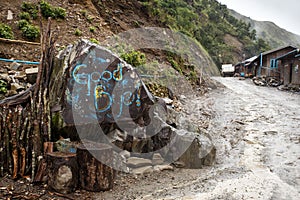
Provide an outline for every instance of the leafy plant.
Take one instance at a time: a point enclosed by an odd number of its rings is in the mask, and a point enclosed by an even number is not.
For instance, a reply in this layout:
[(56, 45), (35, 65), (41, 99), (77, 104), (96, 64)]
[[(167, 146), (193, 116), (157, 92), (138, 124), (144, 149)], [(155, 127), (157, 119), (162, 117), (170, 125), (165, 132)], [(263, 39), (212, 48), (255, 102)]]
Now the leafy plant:
[(77, 28), (74, 33), (74, 35), (79, 36), (83, 35), (82, 34), (82, 32)]
[(40, 5), (42, 16), (46, 18), (51, 17), (55, 19), (59, 18), (61, 19), (65, 19), (66, 15), (66, 12), (64, 8), (58, 7), (53, 7), (52, 5), (45, 1), (41, 1), (40, 4)]
[(135, 67), (141, 66), (145, 64), (146, 62), (146, 58), (145, 54), (139, 51), (130, 51), (132, 52), (124, 53), (122, 54), (121, 57), (123, 59), (128, 63)]
[(198, 80), (198, 76), (196, 72), (194, 71), (190, 71), (189, 78), (191, 81), (196, 82)]
[(45, 1), (41, 1), (40, 4), (41, 12), (42, 14), (45, 18), (52, 17), (54, 18), (55, 16), (53, 7), (47, 2)]
[(22, 12), (19, 14), (19, 18), (25, 20), (29, 21), (30, 19), (30, 14), (27, 12)]
[(0, 38), (13, 39), (13, 36), (14, 38), (13, 32), (10, 26), (3, 23), (0, 23)]
[(87, 10), (81, 10), (80, 12), (82, 16), (86, 17), (87, 15)]
[(21, 29), (24, 27), (29, 25), (29, 22), (27, 20), (23, 19), (21, 20), (19, 20), (18, 23), (18, 28)]
[(92, 27), (89, 27), (90, 32), (95, 33), (96, 28), (94, 26), (90, 26)]
[(40, 36), (40, 31), (38, 27), (30, 24), (27, 24), (27, 25), (21, 28), (21, 29), (23, 36), (30, 40), (34, 41), (36, 39)]
[(38, 6), (36, 4), (29, 2), (23, 2), (21, 6), (22, 10), (28, 13), (29, 13), (32, 18), (33, 19), (37, 19), (38, 15)]
[(89, 23), (93, 23), (92, 22), (94, 18), (95, 17), (89, 16), (86, 17), (86, 18)]
[(7, 91), (7, 84), (4, 80), (0, 80), (0, 93), (4, 93), (4, 95)]
[(64, 19), (65, 19), (66, 15), (66, 10), (64, 8), (58, 7), (56, 7), (55, 6), (54, 11), (55, 18)]
[(176, 61), (172, 58), (168, 58), (168, 60), (173, 68), (181, 74), (182, 74), (182, 70), (177, 62), (178, 61)]
[(22, 2), (21, 8), (23, 8), (21, 9), (27, 12), (30, 12), (28, 11), (32, 10), (36, 9), (36, 5), (34, 3), (28, 2)]
[(96, 44), (100, 44), (100, 43), (97, 39), (93, 38), (90, 38), (90, 40), (91, 42)]

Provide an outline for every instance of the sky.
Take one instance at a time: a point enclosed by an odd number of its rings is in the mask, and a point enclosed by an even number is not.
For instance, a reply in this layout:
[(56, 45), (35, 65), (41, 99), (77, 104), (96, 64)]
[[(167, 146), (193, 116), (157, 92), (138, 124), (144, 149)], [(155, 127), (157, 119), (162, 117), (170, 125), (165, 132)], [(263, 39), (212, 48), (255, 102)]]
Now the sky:
[(273, 22), (280, 27), (285, 29), (293, 33), (300, 35), (300, 0), (216, 0), (223, 4), (227, 5), (227, 7), (234, 10), (243, 15), (259, 21), (269, 21)]

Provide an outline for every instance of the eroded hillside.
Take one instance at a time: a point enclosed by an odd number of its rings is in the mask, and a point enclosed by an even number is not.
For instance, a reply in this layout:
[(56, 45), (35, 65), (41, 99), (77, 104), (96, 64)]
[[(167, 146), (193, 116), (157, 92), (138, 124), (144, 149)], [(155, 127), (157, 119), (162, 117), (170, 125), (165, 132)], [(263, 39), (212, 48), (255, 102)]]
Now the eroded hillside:
[[(57, 50), (63, 49), (69, 44), (73, 43), (81, 38), (89, 39), (94, 42), (101, 42), (109, 40), (113, 35), (137, 28), (148, 27), (158, 27), (167, 28), (167, 26), (149, 16), (142, 3), (136, 0), (122, 1), (107, 1), (85, 0), (81, 1), (73, 0), (64, 1), (48, 0), (49, 4), (65, 9), (67, 16), (63, 19), (52, 19), (52, 30), (57, 29), (58, 35), (57, 45)], [(1, 0), (0, 3), (3, 5), (0, 10), (1, 16), (1, 22), (11, 26), (15, 40), (28, 40), (22, 33), (18, 25), (21, 19), (20, 14), (27, 11), (21, 8), (24, 1), (17, 0), (13, 2)], [(1, 42), (2, 48), (0, 52), (1, 57), (12, 59), (19, 59), (35, 61), (39, 61), (40, 51), (39, 45), (31, 45), (19, 43), (7, 43)], [(168, 56), (167, 53), (157, 49), (142, 49), (136, 49), (145, 53), (148, 62), (157, 62), (172, 66), (176, 62), (176, 70), (184, 71), (183, 75), (190, 75), (190, 71), (184, 69), (188, 64), (186, 60), (177, 55)], [(216, 75), (219, 73), (217, 67), (203, 47), (197, 41), (196, 44), (202, 52), (200, 56), (201, 60), (200, 65), (195, 67), (198, 68), (205, 66), (204, 73), (211, 75)], [(39, 25), (39, 20), (30, 18), (29, 22), (38, 27)], [(28, 0), (26, 2), (38, 5), (38, 0)], [(9, 20), (7, 15), (10, 10), (13, 14), (13, 19)], [(43, 17), (44, 27), (47, 23), (47, 19)], [(32, 42), (39, 42), (39, 38), (32, 40)], [(199, 71), (195, 70), (195, 73), (199, 74)]]

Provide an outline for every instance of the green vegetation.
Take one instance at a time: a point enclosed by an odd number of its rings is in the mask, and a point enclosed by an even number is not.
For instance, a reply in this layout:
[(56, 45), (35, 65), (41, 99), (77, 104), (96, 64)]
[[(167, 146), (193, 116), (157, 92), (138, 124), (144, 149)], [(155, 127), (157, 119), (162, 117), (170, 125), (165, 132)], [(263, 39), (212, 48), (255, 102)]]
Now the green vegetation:
[(59, 7), (55, 7), (54, 10), (54, 15), (55, 17), (53, 18), (64, 19), (65, 19), (66, 16), (66, 12), (64, 8)]
[(173, 68), (181, 74), (183, 74), (182, 70), (178, 63), (175, 59), (176, 58), (173, 54), (172, 56), (169, 56), (168, 59), (169, 62)]
[(83, 35), (82, 34), (82, 32), (77, 28), (74, 33), (74, 35), (79, 36)]
[(7, 91), (7, 84), (4, 80), (0, 80), (0, 93), (4, 93), (4, 95)]
[(29, 21), (31, 17), (29, 13), (27, 12), (21, 12), (19, 15), (19, 17), (20, 19)]
[(66, 15), (66, 10), (60, 7), (54, 7), (46, 1), (42, 0), (39, 4), (37, 4), (29, 2), (23, 2), (21, 6), (21, 7), (23, 11), (19, 15), (20, 20), (18, 22), (18, 27), (22, 32), (23, 36), (29, 40), (33, 41), (37, 39), (40, 35), (40, 31), (38, 27), (30, 23), (30, 19), (37, 19), (38, 15), (38, 7), (40, 6), (42, 16), (46, 18), (51, 17), (55, 19), (65, 19)]
[(135, 51), (135, 50), (133, 51), (129, 51), (131, 52), (121, 54), (121, 58), (123, 59), (128, 63), (135, 67), (141, 66), (145, 64), (146, 62), (146, 58), (145, 54), (139, 51)]
[(30, 23), (30, 14), (26, 12), (21, 12), (19, 16), (21, 20), (19, 20), (17, 25), (18, 27), (21, 31), (24, 37), (29, 40), (33, 41), (37, 39), (40, 35), (40, 32), (39, 27), (35, 26), (34, 25)]
[(87, 16), (86, 17), (87, 21), (90, 23), (92, 23), (94, 19), (94, 17), (89, 15)]
[[(40, 3), (41, 12), (42, 16), (46, 18), (50, 17), (56, 19), (65, 19), (66, 15), (66, 10), (60, 7), (55, 7), (43, 0)], [(32, 19), (37, 19), (38, 15), (38, 4), (36, 4), (29, 2), (23, 2), (21, 6), (22, 10), (27, 13), (31, 16)], [(27, 15), (23, 17), (27, 17), (26, 19), (29, 20)], [(23, 18), (20, 16), (21, 19), (25, 19), (26, 18)]]
[(38, 27), (28, 23), (29, 24), (24, 25), (21, 29), (23, 36), (28, 39), (32, 41), (36, 40), (40, 35), (40, 31)]
[(197, 82), (198, 78), (199, 80), (197, 73), (194, 71), (190, 71), (189, 77), (188, 75), (190, 81), (193, 82)]
[(96, 44), (100, 44), (100, 43), (97, 39), (93, 38), (90, 38), (90, 40), (91, 42)]
[(87, 10), (80, 10), (81, 15), (85, 17), (87, 17)]
[(22, 10), (25, 12), (29, 13), (32, 19), (37, 19), (38, 15), (38, 6), (36, 4), (29, 2), (23, 2), (21, 6)]
[(14, 37), (13, 32), (10, 26), (2, 23), (0, 23), (0, 38), (13, 39)]
[[(240, 20), (238, 20), (229, 14), (229, 11), (225, 5), (223, 5), (215, 0), (192, 0), (194, 1), (186, 0), (140, 0), (150, 16), (159, 22), (163, 25), (192, 37), (199, 41), (204, 47), (210, 55), (216, 64), (220, 67), (222, 62), (233, 62), (233, 51), (235, 47), (225, 40), (226, 36), (231, 36), (235, 38), (243, 45), (242, 54), (244, 54), (248, 57), (259, 54), (260, 52), (270, 48), (268, 44), (262, 40), (256, 38), (256, 31), (250, 31), (250, 24), (247, 24)], [(171, 65), (176, 69), (176, 62)]]
[(24, 27), (29, 25), (30, 24), (27, 20), (21, 19), (23, 20), (19, 20), (18, 23), (18, 27), (20, 30)]
[(41, 12), (43, 16), (43, 17), (47, 18), (50, 17), (56, 19), (65, 19), (66, 15), (66, 13), (65, 9), (64, 9), (60, 7), (53, 7), (52, 5), (45, 1), (41, 1), (40, 4)]
[(92, 27), (89, 27), (90, 32), (95, 33), (96, 28), (94, 26), (90, 26)]

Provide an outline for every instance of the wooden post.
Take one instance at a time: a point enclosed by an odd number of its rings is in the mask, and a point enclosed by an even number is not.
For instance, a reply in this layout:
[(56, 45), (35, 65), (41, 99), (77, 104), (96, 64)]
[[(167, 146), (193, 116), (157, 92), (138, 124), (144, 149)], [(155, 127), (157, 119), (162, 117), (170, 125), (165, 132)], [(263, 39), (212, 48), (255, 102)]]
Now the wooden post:
[(48, 177), (48, 184), (50, 188), (60, 193), (64, 193), (65, 194), (73, 192), (77, 188), (78, 182), (78, 167), (76, 158), (76, 154), (70, 153), (54, 152), (52, 153), (48, 153), (46, 159), (47, 159)]
[(103, 164), (92, 155), (98, 155), (95, 157), (101, 156), (101, 161), (106, 160), (104, 161), (112, 162), (113, 155), (113, 151), (110, 146), (105, 144), (99, 143), (89, 142), (91, 143), (84, 143), (84, 145), (80, 145), (77, 149), (77, 158), (79, 166), (79, 182), (82, 188), (86, 190), (95, 192), (104, 191), (112, 189), (113, 185), (114, 177), (115, 173), (114, 169)]

